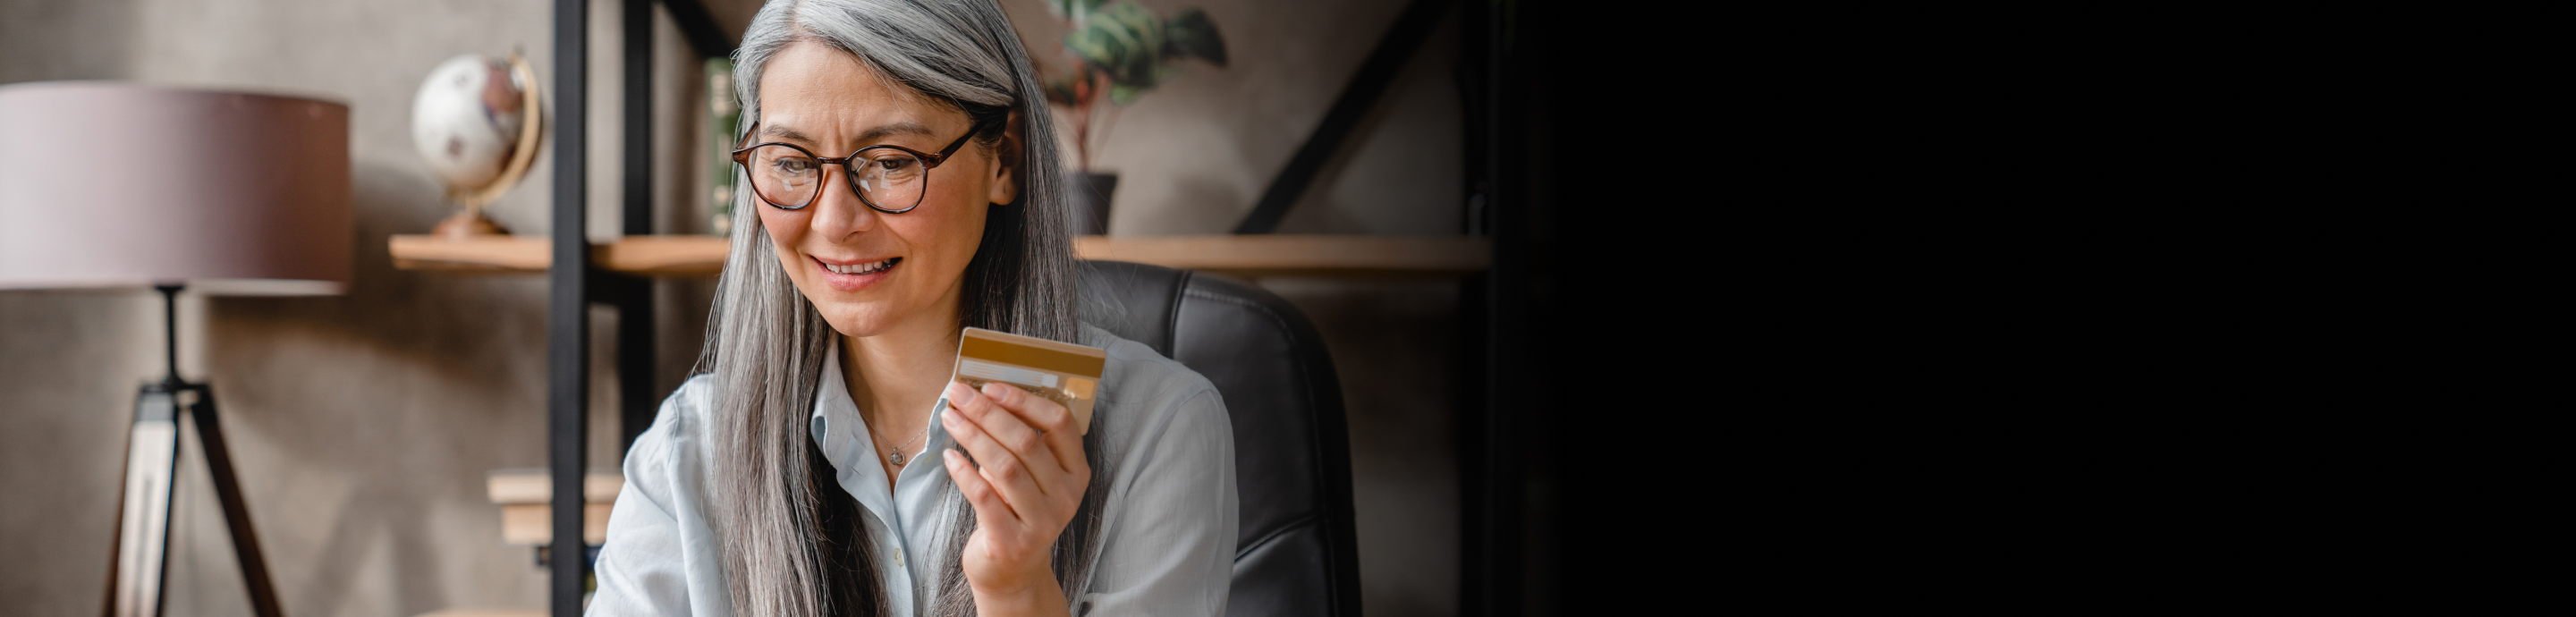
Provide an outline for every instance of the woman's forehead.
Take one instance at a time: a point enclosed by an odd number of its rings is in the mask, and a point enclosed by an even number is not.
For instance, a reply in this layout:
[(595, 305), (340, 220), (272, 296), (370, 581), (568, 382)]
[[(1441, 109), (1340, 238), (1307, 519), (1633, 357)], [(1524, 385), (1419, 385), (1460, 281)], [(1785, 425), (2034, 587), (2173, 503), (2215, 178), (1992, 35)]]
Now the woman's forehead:
[(800, 42), (780, 51), (764, 66), (760, 83), (760, 114), (763, 133), (809, 140), (864, 140), (897, 135), (934, 136), (939, 126), (963, 120), (962, 116), (909, 89), (882, 78), (877, 72), (849, 54), (816, 43)]

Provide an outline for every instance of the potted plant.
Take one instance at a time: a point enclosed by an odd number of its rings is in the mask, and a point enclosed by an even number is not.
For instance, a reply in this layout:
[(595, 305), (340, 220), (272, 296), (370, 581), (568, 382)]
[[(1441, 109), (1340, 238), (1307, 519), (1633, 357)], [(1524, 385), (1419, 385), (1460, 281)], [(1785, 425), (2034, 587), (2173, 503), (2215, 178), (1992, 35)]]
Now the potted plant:
[(1072, 71), (1049, 80), (1046, 88), (1049, 101), (1070, 111), (1078, 173), (1074, 189), (1074, 233), (1092, 236), (1106, 233), (1110, 199), (1118, 179), (1114, 173), (1099, 173), (1093, 168), (1091, 154), (1092, 128), (1102, 111), (1102, 98), (1119, 107), (1177, 75), (1183, 62), (1196, 57), (1221, 68), (1227, 64), (1225, 45), (1216, 26), (1200, 8), (1185, 9), (1166, 20), (1134, 0), (1046, 0), (1050, 11), (1069, 22), (1063, 46), (1073, 61)]

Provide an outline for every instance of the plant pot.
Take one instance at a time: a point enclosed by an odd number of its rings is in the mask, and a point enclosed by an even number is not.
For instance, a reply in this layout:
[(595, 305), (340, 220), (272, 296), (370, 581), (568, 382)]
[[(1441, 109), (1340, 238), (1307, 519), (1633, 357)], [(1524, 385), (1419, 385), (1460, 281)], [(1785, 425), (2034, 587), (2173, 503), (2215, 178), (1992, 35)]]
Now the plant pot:
[(1070, 226), (1072, 235), (1105, 235), (1107, 230), (1113, 193), (1119, 177), (1115, 174), (1086, 173), (1076, 173), (1073, 184), (1070, 214)]

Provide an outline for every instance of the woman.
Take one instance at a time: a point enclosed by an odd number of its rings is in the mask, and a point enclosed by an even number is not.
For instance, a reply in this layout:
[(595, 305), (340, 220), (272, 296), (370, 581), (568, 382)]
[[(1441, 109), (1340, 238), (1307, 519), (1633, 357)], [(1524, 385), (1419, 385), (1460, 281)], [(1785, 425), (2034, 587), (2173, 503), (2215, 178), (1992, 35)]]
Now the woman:
[[(1231, 429), (1218, 394), (1204, 378), (1142, 346), (1074, 322), (1074, 268), (1065, 231), (1064, 180), (1042, 92), (1013, 30), (993, 0), (776, 0), (758, 12), (736, 57), (745, 121), (734, 236), (697, 375), (675, 392), (626, 456), (625, 478), (596, 568), (593, 615), (1216, 615), (1224, 612), (1237, 524)], [(1088, 432), (1052, 401), (998, 383), (977, 391), (949, 381), (962, 330), (968, 325), (1107, 348), (1109, 360)]]

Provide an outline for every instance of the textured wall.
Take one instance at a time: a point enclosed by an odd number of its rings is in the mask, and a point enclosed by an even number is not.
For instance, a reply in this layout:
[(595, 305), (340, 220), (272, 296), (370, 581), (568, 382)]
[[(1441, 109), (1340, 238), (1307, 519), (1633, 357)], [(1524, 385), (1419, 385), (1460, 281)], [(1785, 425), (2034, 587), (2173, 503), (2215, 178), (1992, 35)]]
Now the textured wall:
[[(236, 457), (285, 607), (297, 615), (410, 615), (453, 606), (541, 606), (544, 578), (525, 549), (500, 544), (497, 511), (482, 496), (487, 469), (541, 465), (545, 287), (540, 277), (433, 274), (394, 270), (381, 248), (390, 233), (421, 233), (449, 211), (412, 151), (407, 122), (412, 93), (430, 67), (454, 53), (524, 51), (550, 86), (553, 72), (546, 3), (496, 0), (0, 0), (0, 83), (53, 79), (122, 79), (318, 96), (351, 104), (358, 278), (347, 296), (291, 299), (189, 298), (182, 303), (183, 373), (215, 381)], [(90, 614), (103, 594), (125, 428), (136, 384), (158, 373), (158, 301), (146, 293), (0, 293), (0, 496), (0, 615)], [(1228, 232), (1315, 123), (1401, 6), (1400, 2), (1227, 0), (1201, 3), (1229, 36), (1232, 68), (1198, 67), (1110, 119), (1098, 167), (1124, 173), (1111, 230), (1124, 236)], [(1447, 391), (1456, 286), (1447, 282), (1263, 281), (1313, 314), (1332, 346), (1350, 398), (1366, 602), (1376, 616), (1454, 613), (1456, 502)], [(1456, 39), (1444, 25), (1282, 227), (1292, 233), (1446, 234), (1458, 227), (1458, 123), (1451, 71)], [(170, 581), (173, 614), (248, 615), (220, 515), (192, 446), (184, 451)], [(697, 67), (667, 21), (660, 26), (658, 230), (701, 230)], [(614, 236), (618, 221), (615, 3), (593, 0), (591, 236)], [(657, 389), (668, 391), (694, 356), (707, 293), (702, 281), (661, 285)], [(612, 465), (614, 392), (605, 378), (614, 313), (594, 310), (593, 462)], [(546, 234), (550, 155), (491, 214), (518, 234)], [(1041, 55), (1057, 44), (1037, 0), (1003, 0)], [(1165, 11), (1190, 3), (1148, 0)]]
[[(215, 384), (242, 479), (282, 600), (291, 613), (307, 615), (408, 615), (455, 606), (541, 606), (544, 580), (527, 549), (501, 544), (497, 511), (483, 496), (483, 476), (489, 469), (541, 465), (545, 289), (541, 277), (438, 275), (394, 270), (382, 248), (390, 233), (421, 233), (451, 210), (413, 152), (409, 129), (411, 96), (428, 69), (455, 53), (524, 51), (546, 81), (552, 74), (549, 7), (544, 3), (476, 0), (326, 2), (289, 0), (73, 2), (12, 0), (1, 4), (0, 79), (107, 78), (313, 96), (351, 105), (357, 278), (346, 296), (318, 298), (192, 298), (183, 304), (182, 372)], [(124, 432), (136, 383), (159, 373), (159, 302), (147, 293), (11, 293), (0, 293), (0, 489), (0, 554), (0, 614), (87, 614), (96, 611), (107, 571)], [(194, 446), (183, 446), (182, 482), (175, 502), (169, 601), (173, 614), (246, 615), (249, 611), (218, 508)], [(593, 233), (612, 236), (618, 223), (615, 3), (593, 6)], [(541, 156), (525, 183), (490, 210), (517, 233), (546, 234), (551, 156)], [(659, 83), (675, 102), (696, 88), (696, 68), (666, 23)], [(665, 358), (693, 353), (696, 322), (676, 307), (665, 311)], [(615, 463), (613, 423), (594, 421), (594, 462)], [(660, 198), (669, 203), (687, 189), (687, 167), (673, 167)], [(608, 354), (613, 313), (597, 312), (596, 349)], [(604, 413), (616, 403), (609, 381), (596, 379), (593, 396)], [(666, 121), (678, 124), (688, 110), (672, 105)], [(664, 383), (676, 383), (678, 366), (666, 366)]]
[[(1189, 5), (1203, 8), (1221, 29), (1229, 47), (1230, 65), (1221, 69), (1192, 61), (1180, 76), (1126, 107), (1102, 112), (1107, 136), (1093, 135), (1096, 171), (1121, 174), (1110, 227), (1113, 235), (1229, 234), (1314, 127), (1405, 4), (1388, 0), (1286, 1), (1278, 0), (1146, 1), (1166, 13)], [(1283, 223), (1281, 233), (1456, 234), (1461, 227), (1461, 123), (1452, 71), (1457, 47), (1454, 11), (1415, 57)], [(1039, 63), (1059, 68), (1070, 64), (1060, 52), (1060, 32), (1042, 27), (1058, 24), (1038, 0), (1003, 0)]]

